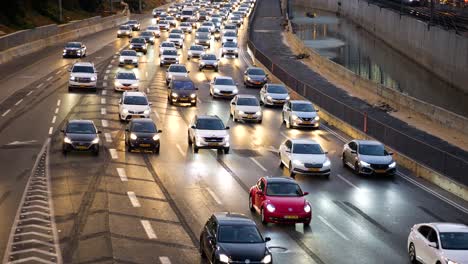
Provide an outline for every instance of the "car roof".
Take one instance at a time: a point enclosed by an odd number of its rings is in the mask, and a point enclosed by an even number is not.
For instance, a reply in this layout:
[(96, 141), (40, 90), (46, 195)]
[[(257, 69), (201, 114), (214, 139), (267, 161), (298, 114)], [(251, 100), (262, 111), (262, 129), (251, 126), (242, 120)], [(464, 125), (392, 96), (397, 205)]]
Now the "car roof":
[(76, 119), (72, 120), (68, 120), (68, 123), (74, 123), (89, 124), (93, 124), (94, 126), (94, 122), (91, 120), (87, 120)]
[(245, 94), (238, 94), (237, 97), (240, 98), (255, 98), (256, 100), (257, 97), (253, 95)]
[(355, 140), (355, 142), (359, 143), (357, 144), (373, 145), (382, 145), (382, 143), (378, 141), (372, 140)]
[(138, 92), (134, 91), (130, 92), (131, 91), (127, 91), (122, 94), (125, 96), (141, 96), (146, 97), (146, 94), (142, 92)]
[(297, 103), (300, 104), (313, 104), (309, 101), (305, 100), (290, 100), (290, 103), (293, 104)]
[(85, 66), (94, 67), (94, 64), (90, 62), (77, 62), (72, 66)]
[(289, 177), (281, 176), (267, 176), (263, 178), (268, 182), (266, 183), (273, 183), (271, 182), (280, 183), (298, 183), (295, 180)]
[(468, 232), (468, 226), (464, 224), (454, 223), (449, 223), (438, 222), (434, 223), (430, 223), (426, 225), (430, 225), (434, 227), (440, 232)]
[(213, 214), (217, 221), (220, 225), (240, 224), (251, 225), (256, 225), (254, 221), (247, 217), (246, 215), (238, 213), (226, 212), (218, 212)]
[(310, 139), (291, 139), (291, 142), (294, 144), (319, 144), (316, 140)]

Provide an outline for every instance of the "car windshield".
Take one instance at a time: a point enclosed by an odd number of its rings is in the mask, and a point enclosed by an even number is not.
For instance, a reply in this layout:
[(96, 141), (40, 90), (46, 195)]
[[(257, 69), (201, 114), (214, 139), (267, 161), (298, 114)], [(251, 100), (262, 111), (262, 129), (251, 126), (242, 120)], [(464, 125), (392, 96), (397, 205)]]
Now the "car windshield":
[(176, 56), (177, 55), (177, 51), (175, 50), (164, 50), (163, 52), (163, 56), (164, 55)]
[(255, 98), (239, 98), (237, 102), (237, 105), (254, 106), (258, 106), (259, 104), (258, 100)]
[(187, 11), (182, 11), (182, 14), (185, 15), (192, 15), (193, 13), (193, 11), (189, 10), (185, 10)]
[(137, 56), (137, 55), (136, 51), (135, 51), (125, 50), (127, 51), (123, 51), (121, 52), (121, 56)]
[(133, 124), (131, 130), (131, 131), (135, 132), (148, 133), (156, 133), (156, 127), (154, 123), (148, 122), (133, 122)]
[(195, 86), (194, 86), (193, 82), (189, 81), (175, 81), (174, 80), (172, 89), (177, 90), (195, 90)]
[(450, 250), (468, 250), (468, 233), (466, 232), (441, 232), (440, 235), (441, 245), (443, 249)]
[(296, 103), (292, 104), (292, 111), (303, 112), (315, 112), (315, 110), (312, 104), (304, 103)]
[(131, 40), (131, 43), (137, 43), (141, 44), (145, 43), (145, 40), (140, 38), (135, 38)]
[(376, 156), (385, 156), (386, 154), (385, 150), (383, 145), (365, 144), (359, 144), (359, 154), (365, 155)]
[(212, 54), (207, 54), (202, 56), (202, 60), (216, 60), (216, 55)]
[(81, 48), (81, 44), (79, 43), (67, 43), (66, 47), (69, 48)]
[(226, 42), (224, 45), (224, 47), (237, 47), (237, 43), (235, 42)]
[(217, 78), (214, 84), (217, 85), (235, 85), (234, 81), (232, 79), (228, 79), (220, 78), (218, 80)]
[(225, 36), (234, 37), (236, 36), (236, 33), (231, 31), (229, 31), (225, 33)]
[(208, 33), (209, 31), (209, 29), (207, 28), (201, 28), (197, 30), (199, 31), (197, 32)]
[(119, 74), (118, 72), (116, 79), (135, 80), (136, 80), (136, 75), (134, 73), (124, 72), (120, 72)]
[(180, 26), (183, 27), (189, 27), (192, 25), (190, 23), (184, 22), (185, 23), (181, 23)]
[(164, 44), (163, 42), (161, 46), (164, 47), (175, 47), (175, 45), (176, 44), (172, 43), (165, 42)]
[(202, 24), (202, 27), (212, 27), (213, 25), (213, 24), (209, 22), (206, 22)]
[(171, 33), (178, 34), (179, 35), (183, 34), (183, 31), (178, 29), (173, 29)]
[(66, 130), (67, 133), (78, 134), (96, 134), (96, 129), (94, 125), (90, 123), (69, 123)]
[(163, 24), (166, 25), (170, 22), (164, 20), (160, 20), (159, 24)]
[(320, 145), (318, 144), (294, 144), (293, 147), (293, 153), (298, 154), (324, 154), (324, 153)]
[(171, 65), (168, 70), (170, 72), (180, 72), (184, 73), (188, 71), (187, 70), (185, 66), (179, 66)]
[(250, 69), (246, 72), (250, 75), (265, 75), (265, 72), (261, 69)]
[(148, 105), (148, 102), (146, 97), (142, 96), (125, 96), (124, 100), (124, 104), (129, 105)]
[(279, 196), (298, 197), (302, 197), (303, 193), (298, 184), (294, 183), (274, 182), (272, 183), (268, 183), (266, 190), (266, 195), (271, 196)]
[(202, 130), (224, 130), (225, 128), (225, 127), (222, 121), (218, 119), (206, 118), (201, 118), (196, 121), (196, 128)]
[(269, 85), (267, 89), (268, 94), (269, 93), (280, 94), (284, 94), (288, 93), (288, 92), (284, 86), (278, 85)]
[(131, 29), (127, 26), (120, 26), (119, 29), (122, 30), (128, 30)]
[(220, 225), (218, 232), (218, 242), (223, 243), (264, 243), (264, 242), (256, 226), (252, 225)]
[(82, 73), (94, 73), (94, 68), (89, 66), (74, 66), (72, 70), (72, 72), (77, 73), (75, 72)]
[(201, 46), (192, 46), (191, 45), (190, 50), (195, 50), (202, 51), (205, 49)]
[(151, 27), (153, 26), (146, 28), (149, 30), (158, 30), (158, 28), (156, 27)]
[(178, 39), (181, 37), (179, 34), (171, 34), (170, 33), (169, 38), (173, 38)]
[(153, 36), (153, 33), (149, 32), (143, 32), (142, 31), (141, 36), (151, 36), (149, 37)]
[(201, 34), (203, 35), (201, 35), (197, 38), (202, 39), (204, 40), (209, 39), (209, 35)]

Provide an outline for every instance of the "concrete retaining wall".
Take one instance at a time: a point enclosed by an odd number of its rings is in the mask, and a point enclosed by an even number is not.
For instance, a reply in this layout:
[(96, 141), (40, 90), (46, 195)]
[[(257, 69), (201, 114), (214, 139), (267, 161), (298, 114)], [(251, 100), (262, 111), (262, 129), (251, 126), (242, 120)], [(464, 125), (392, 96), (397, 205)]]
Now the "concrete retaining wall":
[(17, 32), (1, 37), (0, 38), (0, 64), (5, 63), (15, 58), (29, 54), (50, 46), (67, 41), (75, 40), (87, 35), (120, 25), (128, 21), (129, 17), (127, 11), (122, 12), (124, 13), (106, 17), (100, 17), (100, 16), (73, 22), (59, 26), (55, 24)]
[[(334, 12), (340, 11), (340, 13), (361, 26), (365, 29), (384, 41), (389, 45), (400, 52), (426, 68), (438, 76), (442, 79), (464, 91), (468, 91), (468, 38), (458, 35), (453, 31), (449, 31), (436, 27), (428, 27), (427, 23), (423, 22), (411, 17), (405, 16), (401, 16), (398, 12), (373, 5), (364, 0), (290, 0), (295, 4), (307, 7), (321, 9)], [(337, 2), (341, 2), (341, 7), (340, 9)]]
[(468, 134), (468, 118), (453, 113), (444, 109), (399, 92), (371, 81), (356, 74), (345, 67), (319, 55), (316, 51), (305, 46), (304, 42), (289, 31), (284, 33), (289, 45), (302, 52), (310, 55), (308, 62), (327, 78), (332, 79), (339, 79), (343, 81), (348, 85), (361, 89), (364, 89), (368, 92), (378, 96), (381, 98), (395, 109), (400, 110), (404, 109), (408, 111), (413, 115), (418, 115), (447, 127), (461, 131)]

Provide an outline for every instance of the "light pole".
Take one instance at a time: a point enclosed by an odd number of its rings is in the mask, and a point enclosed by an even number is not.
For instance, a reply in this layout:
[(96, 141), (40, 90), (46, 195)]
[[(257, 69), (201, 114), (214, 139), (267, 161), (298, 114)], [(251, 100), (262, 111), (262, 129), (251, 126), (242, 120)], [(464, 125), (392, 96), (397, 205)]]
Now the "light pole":
[(139, 13), (142, 13), (142, 0), (139, 0)]
[(58, 0), (59, 12), (59, 21), (62, 22), (63, 22), (63, 18), (62, 7), (62, 0)]

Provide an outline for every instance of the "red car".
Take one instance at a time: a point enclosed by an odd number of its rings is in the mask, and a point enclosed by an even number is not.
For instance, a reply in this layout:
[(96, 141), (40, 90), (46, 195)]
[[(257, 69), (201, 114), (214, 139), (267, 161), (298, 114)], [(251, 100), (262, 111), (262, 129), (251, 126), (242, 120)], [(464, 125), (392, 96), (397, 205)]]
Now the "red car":
[(258, 211), (261, 215), (262, 224), (273, 223), (303, 223), (307, 226), (310, 225), (312, 217), (312, 210), (310, 204), (305, 198), (308, 192), (303, 192), (300, 187), (294, 179), (287, 177), (261, 177), (255, 186), (251, 187), (249, 194), (249, 207), (251, 211)]

